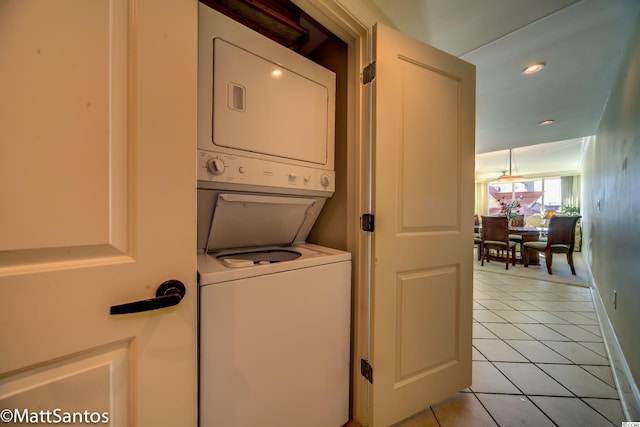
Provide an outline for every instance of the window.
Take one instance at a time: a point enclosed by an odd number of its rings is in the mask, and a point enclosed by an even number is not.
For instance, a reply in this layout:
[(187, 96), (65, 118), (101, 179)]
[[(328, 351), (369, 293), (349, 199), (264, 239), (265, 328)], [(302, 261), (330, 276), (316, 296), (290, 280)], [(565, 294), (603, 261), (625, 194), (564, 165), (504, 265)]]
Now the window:
[(488, 186), (488, 215), (496, 215), (500, 213), (500, 201), (509, 202), (518, 199), (521, 205), (519, 214), (525, 214), (525, 220), (533, 214), (538, 214), (543, 215), (549, 211), (556, 211), (560, 210), (562, 198), (561, 189), (561, 179), (558, 177), (554, 178), (545, 178), (515, 182), (491, 182)]

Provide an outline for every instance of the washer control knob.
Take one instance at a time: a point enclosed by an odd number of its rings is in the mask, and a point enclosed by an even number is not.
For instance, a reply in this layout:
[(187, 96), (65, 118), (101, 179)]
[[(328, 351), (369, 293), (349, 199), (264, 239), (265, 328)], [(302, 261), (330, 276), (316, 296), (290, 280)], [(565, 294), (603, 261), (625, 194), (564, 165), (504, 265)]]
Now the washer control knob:
[(305, 176), (304, 174), (304, 181), (305, 183), (309, 183), (309, 182), (311, 179), (311, 175), (306, 174)]
[(207, 160), (207, 168), (209, 172), (215, 175), (219, 175), (223, 173), (225, 169), (225, 166), (223, 162), (218, 158), (211, 158)]
[(242, 166), (239, 167), (239, 172), (242, 174), (246, 173), (246, 167)]
[(321, 185), (324, 187), (328, 187), (330, 183), (329, 175), (323, 174), (320, 179)]
[(294, 181), (297, 179), (297, 175), (296, 172), (292, 171), (289, 174), (289, 179), (290, 181)]

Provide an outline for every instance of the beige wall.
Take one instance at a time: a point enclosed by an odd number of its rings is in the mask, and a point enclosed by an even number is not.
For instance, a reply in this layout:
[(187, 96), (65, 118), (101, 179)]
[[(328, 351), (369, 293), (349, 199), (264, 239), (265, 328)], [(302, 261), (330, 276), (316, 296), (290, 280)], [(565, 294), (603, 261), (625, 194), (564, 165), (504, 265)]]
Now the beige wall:
[(329, 38), (310, 55), (311, 59), (336, 73), (336, 121), (335, 152), (336, 186), (335, 192), (332, 198), (328, 200), (320, 216), (306, 241), (313, 243), (342, 250), (347, 250), (347, 163), (347, 45), (334, 38)]
[[(627, 47), (615, 85), (611, 93), (595, 138), (589, 146), (583, 164), (583, 201), (582, 206), (584, 230), (584, 250), (597, 286), (625, 357), (629, 365), (636, 384), (640, 384), (640, 197), (639, 191), (640, 181), (640, 21), (637, 17), (634, 31)], [(614, 289), (617, 293), (617, 309), (613, 303)]]

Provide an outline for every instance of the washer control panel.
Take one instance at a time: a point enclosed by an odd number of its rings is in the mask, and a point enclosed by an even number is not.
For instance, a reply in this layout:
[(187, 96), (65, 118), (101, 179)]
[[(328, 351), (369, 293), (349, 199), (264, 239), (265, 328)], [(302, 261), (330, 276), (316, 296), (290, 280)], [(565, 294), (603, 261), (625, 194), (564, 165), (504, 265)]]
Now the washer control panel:
[(335, 172), (276, 162), (217, 153), (199, 150), (198, 155), (198, 164), (197, 179), (201, 181), (251, 185), (329, 192), (335, 192)]

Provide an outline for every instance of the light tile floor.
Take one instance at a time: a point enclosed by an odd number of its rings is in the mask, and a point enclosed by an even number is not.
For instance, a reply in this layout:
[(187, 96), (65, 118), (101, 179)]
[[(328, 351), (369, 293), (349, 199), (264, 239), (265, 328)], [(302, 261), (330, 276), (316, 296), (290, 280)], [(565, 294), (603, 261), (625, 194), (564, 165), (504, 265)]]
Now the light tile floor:
[(514, 426), (556, 426), (581, 427), (620, 426), (624, 419), (589, 288), (484, 271), (476, 267), (474, 275), (473, 375), (471, 387), (445, 401), (398, 424), (403, 427)]

